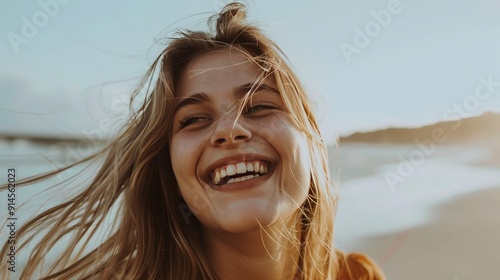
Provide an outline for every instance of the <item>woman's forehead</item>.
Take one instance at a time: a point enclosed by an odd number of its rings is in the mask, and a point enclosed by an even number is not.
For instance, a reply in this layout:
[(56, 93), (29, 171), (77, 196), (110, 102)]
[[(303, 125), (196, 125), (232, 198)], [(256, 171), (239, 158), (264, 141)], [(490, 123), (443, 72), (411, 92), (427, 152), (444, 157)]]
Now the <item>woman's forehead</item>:
[(176, 97), (185, 97), (200, 92), (214, 92), (227, 90), (245, 85), (263, 82), (271, 87), (275, 87), (274, 77), (270, 76), (262, 81), (258, 81), (262, 78), (263, 72), (260, 66), (249, 56), (236, 49), (225, 48), (208, 52), (195, 58), (188, 63), (179, 78)]
[(189, 77), (209, 72), (210, 71), (226, 71), (230, 72), (236, 69), (253, 68), (258, 68), (257, 64), (252, 59), (250, 56), (239, 49), (233, 48), (224, 48), (210, 51), (202, 54), (192, 59), (187, 65), (183, 72), (185, 74)]

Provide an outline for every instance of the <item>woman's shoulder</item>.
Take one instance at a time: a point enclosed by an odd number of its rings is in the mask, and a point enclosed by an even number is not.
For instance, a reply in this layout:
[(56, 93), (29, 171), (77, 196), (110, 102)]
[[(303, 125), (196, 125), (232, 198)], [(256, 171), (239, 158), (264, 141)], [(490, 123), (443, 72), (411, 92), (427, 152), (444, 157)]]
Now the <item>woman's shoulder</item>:
[(365, 255), (360, 253), (346, 253), (336, 250), (337, 255), (339, 264), (339, 270), (337, 280), (385, 280), (386, 278), (384, 274), (380, 268), (372, 259)]

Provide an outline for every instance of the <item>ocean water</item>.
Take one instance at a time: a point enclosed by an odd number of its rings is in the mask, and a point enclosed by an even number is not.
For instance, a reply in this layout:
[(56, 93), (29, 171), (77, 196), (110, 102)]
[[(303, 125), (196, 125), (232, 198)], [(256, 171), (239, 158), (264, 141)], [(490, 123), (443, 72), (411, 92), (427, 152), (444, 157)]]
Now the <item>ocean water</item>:
[[(500, 272), (494, 270), (494, 264), (500, 263), (500, 167), (494, 164), (495, 151), (487, 147), (459, 146), (439, 146), (428, 155), (413, 145), (343, 144), (338, 148), (330, 148), (330, 168), (340, 195), (336, 218), (335, 245), (342, 250), (364, 252), (378, 262), (390, 279), (500, 279)], [(101, 146), (86, 142), (69, 144), (40, 145), (24, 141), (8, 142), (4, 141), (0, 143), (0, 178), (6, 182), (7, 168), (15, 168), (18, 179), (49, 171), (64, 166), (97, 150)], [(59, 189), (55, 192), (37, 194), (42, 190), (61, 182), (82, 169), (75, 168), (42, 184), (17, 189), (17, 206), (24, 204), (24, 208), (16, 212), (20, 223), (43, 209), (62, 201), (78, 189)], [(7, 219), (7, 192), (1, 192), (0, 201), (2, 224)], [(3, 239), (8, 234), (3, 226), (0, 232)], [(86, 177), (91, 178), (91, 169)], [(23, 256), (19, 256), (21, 266)]]

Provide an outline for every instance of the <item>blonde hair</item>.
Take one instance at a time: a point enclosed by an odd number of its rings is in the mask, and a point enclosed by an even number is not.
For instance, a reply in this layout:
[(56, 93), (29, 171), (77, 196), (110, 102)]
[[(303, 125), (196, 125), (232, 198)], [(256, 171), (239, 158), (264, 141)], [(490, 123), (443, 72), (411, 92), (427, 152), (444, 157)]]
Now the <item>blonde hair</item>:
[[(299, 279), (337, 279), (339, 261), (333, 246), (333, 219), (336, 208), (336, 195), (328, 171), (326, 150), (305, 91), (277, 46), (258, 29), (246, 23), (245, 5), (231, 2), (212, 20), (216, 19), (214, 35), (202, 32), (182, 31), (164, 50), (154, 62), (132, 95), (131, 102), (138, 98), (140, 91), (148, 91), (142, 106), (133, 114), (119, 136), (99, 152), (77, 163), (92, 162), (104, 156), (104, 162), (92, 182), (77, 196), (40, 214), (24, 224), (17, 234), (23, 248), (40, 234), (41, 238), (36, 244), (21, 275), (21, 279), (32, 279), (43, 265), (47, 253), (63, 237), (73, 234), (68, 245), (41, 279), (218, 279), (206, 258), (200, 233), (201, 224), (193, 217), (193, 223), (187, 224), (181, 212), (184, 202), (178, 191), (170, 160), (169, 144), (171, 136), (174, 108), (176, 84), (183, 69), (194, 58), (215, 49), (231, 47), (245, 52), (261, 67), (263, 76), (272, 76), (276, 81), (280, 93), (294, 123), (308, 138), (311, 161), (311, 180), (308, 197), (300, 208), (301, 238), (296, 245), (300, 248), (300, 261), (297, 268)], [(78, 249), (82, 243), (84, 248), (115, 206), (119, 206), (115, 229), (96, 249), (85, 253)], [(64, 169), (23, 181), (24, 186), (56, 175)], [(1, 279), (7, 279), (6, 262), (1, 262)], [(1, 250), (2, 255), (6, 254), (8, 247), (6, 243)], [(47, 230), (41, 235), (41, 228)]]

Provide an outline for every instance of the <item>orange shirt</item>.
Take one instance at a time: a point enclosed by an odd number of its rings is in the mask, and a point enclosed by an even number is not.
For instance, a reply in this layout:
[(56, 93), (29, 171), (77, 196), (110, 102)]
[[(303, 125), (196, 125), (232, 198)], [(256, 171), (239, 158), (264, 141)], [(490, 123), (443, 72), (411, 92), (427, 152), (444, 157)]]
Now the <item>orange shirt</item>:
[(387, 280), (384, 274), (377, 264), (371, 259), (367, 256), (362, 254), (356, 253), (346, 254), (342, 252), (337, 251), (337, 254), (339, 262), (339, 271), (338, 275), (337, 280)]

